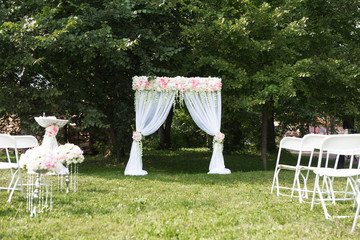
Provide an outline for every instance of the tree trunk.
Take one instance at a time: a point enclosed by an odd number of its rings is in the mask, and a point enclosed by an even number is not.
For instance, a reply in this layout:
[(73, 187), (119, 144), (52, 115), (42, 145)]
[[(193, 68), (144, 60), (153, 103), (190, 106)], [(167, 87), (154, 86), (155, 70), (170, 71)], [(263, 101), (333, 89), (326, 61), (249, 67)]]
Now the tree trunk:
[(268, 151), (273, 153), (276, 152), (276, 143), (275, 139), (276, 137), (274, 123), (274, 119), (273, 112), (272, 110), (268, 119), (268, 123), (267, 130), (268, 128), (267, 145)]
[(26, 86), (28, 72), (28, 68), (26, 65), (23, 70), (22, 74), (20, 78), (20, 85), (23, 86), (25, 85)]
[(118, 140), (116, 130), (112, 125), (109, 126), (111, 127), (105, 130), (106, 134), (109, 140), (110, 145), (111, 147), (110, 151), (110, 155), (115, 157), (117, 162), (121, 162), (121, 160), (125, 153), (120, 141)]
[(269, 119), (268, 105), (266, 102), (262, 107), (262, 132), (261, 150), (261, 156), (263, 164), (263, 167), (266, 172), (267, 168), (267, 158), (266, 153), (267, 155), (267, 151), (268, 127), (268, 117)]
[(332, 115), (330, 118), (330, 132), (331, 134), (335, 134), (335, 119)]
[(160, 149), (164, 150), (165, 149), (170, 149), (171, 147), (171, 127), (173, 119), (173, 109), (172, 107), (167, 118), (164, 124), (158, 130), (160, 138)]

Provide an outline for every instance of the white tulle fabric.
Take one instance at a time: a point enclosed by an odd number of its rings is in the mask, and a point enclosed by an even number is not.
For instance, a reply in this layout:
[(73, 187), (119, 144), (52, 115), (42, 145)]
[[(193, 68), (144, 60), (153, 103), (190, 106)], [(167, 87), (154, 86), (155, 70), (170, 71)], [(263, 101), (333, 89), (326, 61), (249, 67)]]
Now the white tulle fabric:
[[(173, 104), (174, 100), (175, 93), (174, 91), (162, 92), (148, 91), (136, 91), (135, 93), (136, 127), (136, 131), (141, 133), (144, 137), (150, 135), (159, 129), (166, 119)], [(142, 169), (142, 150), (139, 144), (134, 140), (132, 144), (129, 160), (126, 167), (124, 174), (127, 175), (146, 175), (148, 172)]]
[[(220, 131), (221, 121), (221, 91), (216, 91), (214, 92), (201, 93), (193, 92), (185, 92), (184, 97), (185, 103), (188, 109), (190, 114), (197, 125), (201, 129), (211, 136), (213, 136)], [(229, 169), (225, 168), (224, 160), (222, 150), (222, 143), (214, 142), (213, 148), (213, 152), (211, 160), (209, 167), (209, 174), (230, 174), (231, 172)]]

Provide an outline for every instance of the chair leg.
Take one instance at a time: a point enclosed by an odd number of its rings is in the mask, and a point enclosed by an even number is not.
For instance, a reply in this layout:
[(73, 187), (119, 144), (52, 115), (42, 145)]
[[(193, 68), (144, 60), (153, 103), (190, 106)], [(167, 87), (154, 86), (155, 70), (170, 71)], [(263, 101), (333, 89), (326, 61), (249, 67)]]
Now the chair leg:
[(279, 188), (278, 173), (279, 175), (280, 169), (278, 168), (276, 168), (274, 173), (273, 184), (271, 190), (271, 195), (273, 192), (275, 188), (277, 192), (277, 196), (279, 196), (280, 195)]
[(294, 181), (292, 190), (291, 197), (293, 197), (295, 189), (295, 184), (297, 185), (297, 189), (299, 196), (299, 202), (302, 203), (303, 201), (302, 199), (301, 186), (299, 178), (300, 173), (300, 169), (297, 169), (295, 173)]
[(306, 178), (303, 174), (302, 176), (304, 181), (304, 189), (303, 187), (304, 194), (304, 198), (308, 199), (308, 192), (307, 183), (307, 179), (308, 179), (306, 175)]
[(276, 177), (276, 182), (277, 196), (280, 196), (279, 179), (279, 175), (278, 177), (280, 170), (281, 169), (278, 169)]
[(13, 186), (8, 199), (8, 200), (6, 201), (10, 203), (14, 192), (18, 182), (19, 178), (17, 178)]
[(12, 177), (8, 187), (7, 192), (11, 192), (9, 191), (13, 188), (10, 186), (12, 186), (16, 176), (16, 174), (18, 170), (17, 169), (14, 173), (13, 170), (14, 169), (11, 169)]
[(313, 154), (314, 156), (314, 150), (312, 150), (311, 153), (308, 164), (308, 168), (306, 172), (306, 176), (304, 180), (304, 196), (305, 194), (304, 198), (308, 199), (309, 198), (308, 194), (307, 183), (309, 176), (310, 172), (310, 168), (312, 164)]
[[(297, 174), (298, 170), (296, 170), (295, 173), (293, 183), (291, 194), (291, 198), (293, 198), (294, 193), (295, 189), (295, 185), (298, 183), (297, 178)], [(299, 196), (300, 198), (300, 193)]]
[(311, 210), (313, 210), (313, 207), (315, 202), (316, 188), (319, 183), (319, 175), (316, 175), (315, 183), (314, 188), (312, 200), (311, 206)]
[(349, 186), (350, 186), (353, 192), (353, 194), (357, 195), (356, 194), (356, 189), (355, 191), (356, 183), (350, 176), (348, 179), (347, 177), (347, 181), (344, 197), (344, 202), (346, 198), (347, 200), (347, 197), (349, 193)]
[(277, 175), (277, 166), (274, 172), (273, 183), (272, 184), (271, 193), (272, 195), (275, 185), (275, 183)]
[(278, 151), (276, 163), (276, 167), (275, 168), (273, 182), (271, 192), (272, 195), (275, 185), (276, 184), (277, 184), (276, 189), (277, 187), (277, 196), (279, 196), (279, 192), (278, 175), (280, 170), (279, 165), (280, 158), (281, 154), (281, 145)]
[(355, 230), (356, 225), (358, 218), (360, 210), (360, 205), (358, 199), (359, 201), (359, 197), (357, 197), (357, 204), (358, 204), (355, 215), (352, 228), (351, 233)]
[(307, 172), (304, 182), (305, 197), (306, 198), (310, 197), (308, 196), (307, 183), (309, 176), (309, 172), (311, 171), (307, 170)]
[(17, 186), (18, 186), (19, 180), (20, 182), (20, 188), (22, 195), (23, 198), (24, 196), (23, 185), (20, 171), (22, 170), (18, 169), (16, 173), (15, 171), (15, 176), (17, 172), (18, 176), (11, 190), (11, 192), (7, 201), (7, 202), (11, 202), (12, 197)]
[(333, 189), (333, 184), (332, 186), (333, 179), (328, 178), (330, 177), (324, 176), (325, 183), (326, 189), (328, 193), (328, 199), (332, 199), (333, 206), (334, 205), (336, 205), (335, 194), (334, 190)]
[(324, 212), (325, 217), (326, 219), (330, 219), (331, 216), (328, 213), (325, 202), (323, 198), (322, 193), (319, 186), (318, 185), (316, 186), (319, 196)]
[(19, 169), (19, 173), (17, 174), (19, 174), (20, 186), (21, 193), (23, 198), (25, 197), (24, 193), (23, 184), (23, 180), (21, 174), (21, 169)]

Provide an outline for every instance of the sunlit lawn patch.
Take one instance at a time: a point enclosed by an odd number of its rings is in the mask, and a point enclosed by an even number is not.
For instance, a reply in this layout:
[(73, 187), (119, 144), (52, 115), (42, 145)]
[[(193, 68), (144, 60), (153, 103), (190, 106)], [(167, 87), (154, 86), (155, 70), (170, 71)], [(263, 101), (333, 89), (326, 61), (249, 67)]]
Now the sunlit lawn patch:
[[(80, 166), (79, 187), (78, 192), (65, 195), (64, 191), (53, 190), (53, 211), (39, 214), (37, 218), (30, 218), (25, 209), (26, 203), (20, 198), (20, 193), (16, 192), (11, 203), (6, 203), (8, 195), (5, 191), (0, 191), (0, 238), (9, 239), (23, 239), (27, 238), (42, 239), (341, 239), (360, 239), (360, 225), (353, 234), (349, 234), (353, 218), (343, 219), (325, 220), (322, 208), (317, 204), (312, 212), (309, 204), (300, 204), (297, 199), (291, 199), (287, 197), (278, 197), (270, 192), (273, 177), (274, 157), (272, 156), (269, 163), (271, 170), (261, 172), (261, 160), (259, 156), (225, 155), (226, 166), (233, 171), (230, 175), (207, 175), (211, 151), (204, 149), (200, 151), (186, 149), (177, 151), (144, 151), (144, 169), (150, 173), (146, 176), (131, 177), (123, 175), (124, 169), (122, 165), (108, 165), (99, 160), (92, 160)], [(343, 211), (348, 214), (354, 214), (350, 204), (339, 204), (339, 208), (332, 208), (331, 211)], [(293, 173), (284, 173), (283, 179), (291, 183)], [(4, 174), (0, 172), (1, 183), (5, 182)], [(289, 162), (294, 159), (289, 155)]]

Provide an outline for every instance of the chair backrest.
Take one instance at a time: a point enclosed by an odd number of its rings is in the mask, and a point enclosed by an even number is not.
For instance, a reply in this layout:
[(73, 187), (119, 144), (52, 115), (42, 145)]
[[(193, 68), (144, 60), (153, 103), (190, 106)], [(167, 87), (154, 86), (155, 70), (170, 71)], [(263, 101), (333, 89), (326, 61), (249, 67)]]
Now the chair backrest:
[(312, 134), (308, 134), (303, 137), (302, 146), (302, 150), (305, 151), (311, 151), (315, 149), (320, 149), (323, 139), (324, 139), (329, 135)]
[(10, 135), (6, 134), (0, 134), (0, 148), (16, 148), (16, 142), (14, 138)]
[(299, 151), (300, 151), (301, 147), (301, 143), (302, 139), (301, 138), (291, 137), (284, 137), (280, 142), (279, 150), (284, 149)]
[[(321, 167), (322, 165), (324, 155), (326, 156), (326, 160), (325, 165), (326, 168), (331, 167), (327, 164), (329, 164), (329, 155), (332, 154), (336, 155), (336, 156), (333, 168), (337, 168), (338, 163), (340, 155), (350, 155), (350, 163), (349, 168), (353, 168), (354, 156), (360, 153), (360, 134), (349, 134), (344, 135), (329, 135), (325, 138), (323, 140), (321, 144), (320, 152), (319, 156), (318, 167)], [(358, 167), (360, 166), (358, 163)]]
[(17, 148), (20, 149), (35, 147), (39, 145), (38, 142), (38, 141), (34, 136), (28, 135), (19, 135), (17, 136), (13, 136), (16, 141)]
[(326, 152), (335, 154), (348, 155), (359, 154), (360, 152), (360, 134), (351, 134), (347, 135), (328, 135), (328, 137), (324, 139), (323, 140), (321, 146), (322, 151), (326, 151)]

